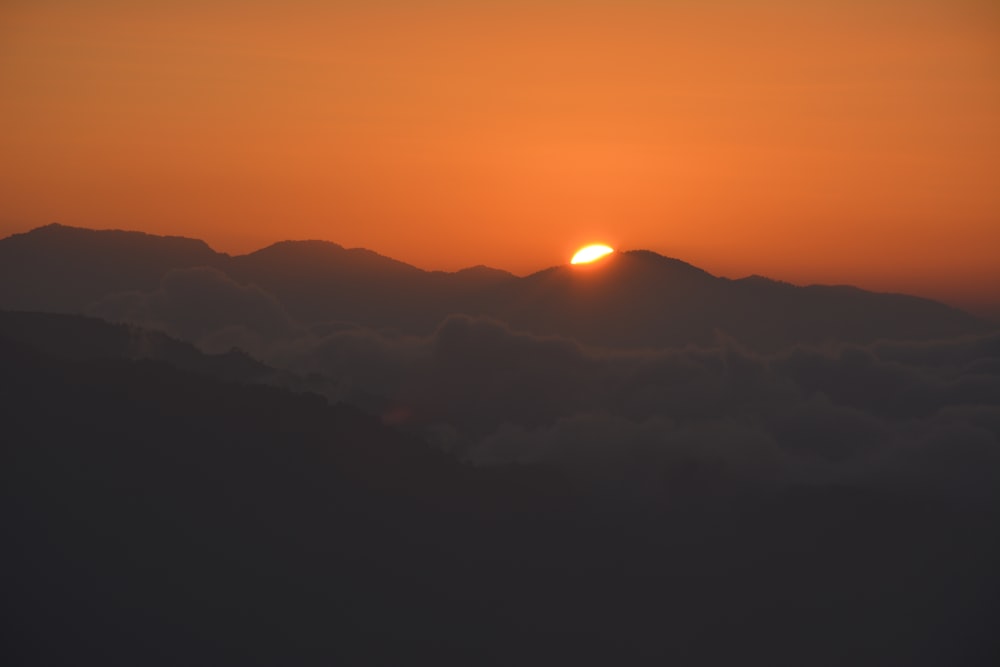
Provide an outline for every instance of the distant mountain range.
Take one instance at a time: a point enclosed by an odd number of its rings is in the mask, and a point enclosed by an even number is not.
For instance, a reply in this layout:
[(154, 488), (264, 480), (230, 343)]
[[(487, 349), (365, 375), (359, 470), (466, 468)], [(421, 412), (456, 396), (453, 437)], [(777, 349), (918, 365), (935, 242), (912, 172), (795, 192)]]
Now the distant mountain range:
[[(868, 342), (879, 339), (923, 340), (988, 330), (988, 324), (964, 312), (930, 300), (906, 295), (875, 293), (848, 286), (796, 286), (757, 276), (736, 280), (717, 277), (687, 263), (644, 250), (617, 253), (592, 265), (552, 267), (524, 277), (481, 266), (451, 273), (426, 271), (364, 249), (350, 249), (324, 241), (285, 241), (240, 257), (216, 252), (200, 240), (123, 231), (97, 231), (53, 224), (0, 240), (0, 309), (99, 314), (114, 320), (131, 317), (106, 305), (110, 296), (117, 305), (124, 293), (134, 300), (159, 291), (168, 273), (208, 266), (240, 286), (252, 286), (275, 299), (291, 321), (307, 327), (342, 322), (415, 334), (429, 333), (448, 315), (457, 313), (495, 318), (518, 330), (569, 337), (588, 344), (616, 347), (654, 347), (712, 343), (720, 333), (751, 348), (768, 351), (799, 343), (819, 344), (827, 341)], [(203, 304), (219, 322), (225, 322), (224, 308)]]
[[(637, 347), (709, 342), (721, 332), (762, 350), (801, 341), (933, 338), (974, 332), (985, 325), (964, 313), (924, 299), (837, 287), (797, 287), (761, 278), (723, 280), (680, 261), (644, 251), (618, 253), (594, 265), (554, 267), (523, 278), (483, 267), (452, 273), (427, 272), (369, 251), (316, 242), (284, 242), (239, 258), (215, 252), (201, 241), (51, 226), (0, 240), (0, 515), (7, 539), (0, 615), (11, 630), (0, 647), (0, 663), (15, 665), (178, 665), (196, 660), (215, 665), (731, 665), (751, 661), (771, 665), (996, 665), (1000, 545), (1000, 332), (935, 341), (791, 348), (765, 357), (725, 341), (710, 347), (644, 351)], [(609, 351), (511, 329), (557, 334), (632, 350)]]

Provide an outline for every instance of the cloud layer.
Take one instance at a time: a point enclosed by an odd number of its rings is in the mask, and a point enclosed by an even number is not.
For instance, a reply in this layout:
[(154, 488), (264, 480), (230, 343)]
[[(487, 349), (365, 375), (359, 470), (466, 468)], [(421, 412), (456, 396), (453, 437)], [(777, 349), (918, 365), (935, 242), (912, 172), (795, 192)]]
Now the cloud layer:
[(277, 298), (255, 286), (239, 284), (223, 272), (210, 266), (169, 270), (164, 274), (158, 289), (150, 292), (131, 291), (107, 296), (88, 308), (90, 314), (114, 321), (124, 321), (164, 331), (179, 338), (197, 343), (208, 352), (226, 351), (234, 346), (262, 356), (266, 343), (291, 334), (295, 330), (292, 322)]
[(355, 403), (478, 464), (541, 463), (636, 493), (658, 493), (667, 488), (737, 481), (744, 483), (873, 483), (912, 486), (967, 497), (996, 494), (1000, 484), (1000, 334), (918, 343), (881, 342), (866, 346), (793, 347), (772, 355), (755, 354), (723, 336), (706, 348), (615, 350), (587, 347), (569, 339), (525, 334), (494, 320), (457, 315), (446, 318), (430, 336), (414, 337), (337, 321), (307, 329), (294, 322), (272, 295), (254, 286), (240, 284), (213, 268), (169, 271), (153, 293), (130, 292), (105, 298), (91, 309), (94, 314), (161, 329), (215, 352), (238, 346), (277, 367), (326, 378), (319, 385), (331, 399)]
[(386, 419), (416, 430), (478, 463), (549, 463), (591, 478), (641, 488), (703, 478), (798, 483), (886, 483), (916, 486), (975, 496), (992, 493), (1000, 476), (1000, 334), (923, 344), (882, 343), (866, 347), (848, 345), (819, 349), (796, 347), (772, 356), (758, 356), (723, 338), (714, 347), (632, 352), (589, 349), (569, 340), (520, 334), (495, 321), (453, 316), (427, 338), (402, 338), (359, 329), (332, 333), (305, 345), (284, 347), (274, 359), (299, 371), (319, 371), (339, 380), (342, 399), (379, 395)]

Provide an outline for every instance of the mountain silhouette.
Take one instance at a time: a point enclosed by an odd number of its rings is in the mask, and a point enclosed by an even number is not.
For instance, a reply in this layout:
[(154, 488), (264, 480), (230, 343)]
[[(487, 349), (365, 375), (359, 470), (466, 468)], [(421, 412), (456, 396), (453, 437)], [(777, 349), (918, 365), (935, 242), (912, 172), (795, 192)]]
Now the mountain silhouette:
[(470, 268), (453, 273), (425, 271), (365, 249), (346, 249), (334, 243), (319, 241), (285, 241), (246, 255), (231, 258), (225, 266), (231, 276), (240, 281), (257, 285), (275, 295), (292, 316), (310, 324), (333, 319), (380, 327), (391, 326), (406, 331), (427, 331), (437, 324), (445, 314), (468, 308), (483, 288), (516, 279), (512, 274), (485, 267)]
[(780, 486), (768, 491), (736, 487), (718, 496), (711, 485), (677, 483), (699, 477), (687, 466), (665, 481), (666, 500), (634, 507), (539, 466), (475, 467), (461, 462), (350, 407), (329, 404), (315, 395), (220, 378), (194, 349), (186, 348), (188, 371), (164, 360), (126, 358), (135, 331), (74, 317), (13, 313), (0, 318), (0, 403), (3, 419), (0, 515), (8, 545), (0, 557), (5, 576), (0, 612), (9, 631), (0, 649), (5, 665), (175, 665), (197, 660), (217, 665), (331, 664), (538, 665), (739, 664), (749, 655), (768, 665), (835, 664), (994, 665), (997, 574), (996, 509), (945, 502), (917, 491), (839, 486)]
[(13, 343), (29, 346), (37, 351), (57, 358), (76, 361), (125, 360), (147, 360), (164, 362), (179, 369), (235, 382), (256, 382), (271, 378), (277, 372), (236, 349), (224, 354), (204, 354), (189, 343), (176, 340), (162, 333), (122, 324), (112, 324), (96, 318), (56, 313), (0, 311), (0, 336)]
[[(591, 265), (553, 267), (522, 278), (483, 266), (451, 273), (426, 271), (364, 249), (350, 249), (323, 241), (285, 241), (246, 255), (232, 257), (213, 251), (201, 241), (120, 231), (96, 231), (52, 225), (0, 240), (0, 309), (93, 313), (113, 319), (130, 319), (157, 326), (156, 317), (143, 321), (144, 296), (161, 289), (167, 274), (207, 266), (245, 290), (252, 288), (275, 300), (263, 317), (250, 313), (245, 302), (239, 314), (213, 324), (267, 329), (265, 336), (279, 335), (294, 321), (306, 326), (335, 323), (390, 329), (409, 334), (428, 334), (450, 314), (493, 317), (525, 332), (559, 335), (592, 344), (615, 347), (650, 347), (710, 344), (721, 333), (757, 350), (772, 351), (795, 344), (834, 341), (865, 343), (880, 339), (926, 340), (984, 331), (986, 324), (966, 313), (931, 300), (905, 295), (876, 293), (845, 286), (797, 286), (757, 277), (734, 280), (716, 277), (690, 264), (648, 251), (619, 252)], [(205, 332), (189, 322), (176, 332), (191, 339)], [(213, 318), (222, 311), (209, 304)]]
[(614, 347), (645, 347), (709, 343), (721, 332), (756, 350), (772, 351), (798, 343), (816, 344), (831, 341), (865, 343), (880, 339), (933, 339), (982, 331), (988, 328), (982, 321), (955, 308), (926, 299), (906, 295), (871, 292), (848, 286), (796, 286), (759, 277), (737, 280), (716, 277), (685, 262), (648, 251), (618, 252), (590, 267), (561, 266), (530, 275), (519, 284), (499, 288), (507, 291), (492, 314), (518, 328), (533, 332), (556, 334)]
[(178, 268), (200, 266), (219, 266), (226, 256), (215, 252), (203, 241), (179, 237), (151, 235), (139, 232), (112, 230), (94, 230), (51, 224), (24, 234), (15, 234), (0, 241), (0, 307), (10, 310), (38, 310), (80, 312), (89, 304), (108, 294), (124, 291), (154, 289), (167, 271)]

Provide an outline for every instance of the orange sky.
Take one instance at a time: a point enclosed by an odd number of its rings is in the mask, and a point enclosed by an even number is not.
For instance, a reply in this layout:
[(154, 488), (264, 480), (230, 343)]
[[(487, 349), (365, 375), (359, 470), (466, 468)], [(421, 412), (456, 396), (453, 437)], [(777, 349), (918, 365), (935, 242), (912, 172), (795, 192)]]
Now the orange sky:
[(215, 1), (5, 0), (0, 9), (0, 235), (54, 222), (91, 227), (118, 227), (204, 238), (220, 251), (243, 252), (284, 238), (320, 238), (370, 248), (425, 268), (452, 269), (483, 263), (523, 273), (566, 261), (576, 247), (590, 241), (660, 251), (729, 277), (760, 273), (795, 282), (834, 282), (919, 293), (970, 305), (1000, 302), (1000, 4), (979, 0), (812, 1), (747, 0), (393, 2), (386, 0)]

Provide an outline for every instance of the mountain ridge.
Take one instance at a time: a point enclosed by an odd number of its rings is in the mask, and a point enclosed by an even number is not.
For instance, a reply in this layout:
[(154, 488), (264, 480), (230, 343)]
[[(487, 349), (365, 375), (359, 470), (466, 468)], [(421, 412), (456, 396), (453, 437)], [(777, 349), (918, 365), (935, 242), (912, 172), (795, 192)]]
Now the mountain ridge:
[[(522, 277), (482, 265), (451, 272), (428, 271), (363, 248), (348, 248), (329, 241), (282, 241), (248, 254), (232, 256), (214, 251), (204, 241), (117, 230), (93, 230), (51, 225), (0, 240), (0, 309), (91, 313), (98, 302), (128, 303), (127, 312), (102, 307), (101, 316), (128, 320), (143, 312), (154, 324), (164, 320), (148, 314), (170, 303), (170, 313), (185, 311), (185, 299), (204, 309), (206, 299), (224, 299), (226, 294), (239, 295), (242, 315), (229, 323), (235, 326), (247, 318), (247, 299), (270, 298), (293, 320), (307, 326), (336, 321), (424, 336), (452, 313), (495, 318), (527, 332), (557, 335), (607, 347), (655, 347), (711, 343), (720, 331), (758, 350), (773, 350), (797, 343), (868, 342), (879, 339), (927, 339), (986, 330), (987, 324), (963, 311), (922, 297), (868, 291), (851, 286), (797, 285), (756, 276), (735, 280), (719, 277), (684, 261), (647, 250), (620, 251), (590, 265), (556, 265)], [(208, 280), (208, 274), (165, 282), (165, 277), (202, 267), (215, 271), (212, 284), (199, 289), (197, 280)]]

